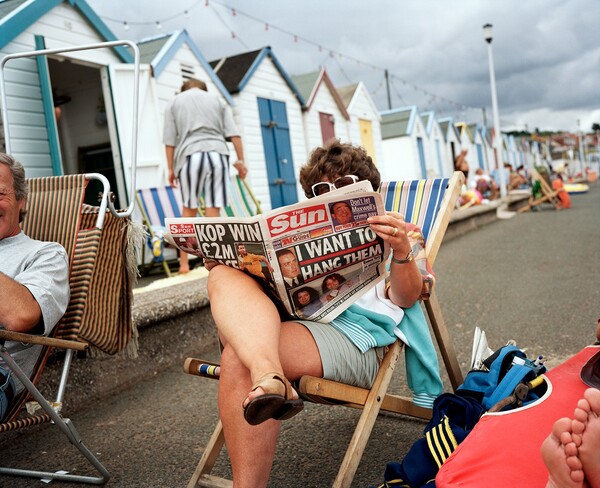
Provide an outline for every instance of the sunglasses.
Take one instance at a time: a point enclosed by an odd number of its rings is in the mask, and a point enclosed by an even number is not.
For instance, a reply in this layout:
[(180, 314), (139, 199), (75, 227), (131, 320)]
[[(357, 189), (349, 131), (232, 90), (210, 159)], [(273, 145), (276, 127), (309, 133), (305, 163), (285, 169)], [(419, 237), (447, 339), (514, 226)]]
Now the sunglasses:
[(354, 175), (346, 175), (336, 179), (332, 182), (319, 182), (312, 185), (312, 191), (314, 196), (319, 196), (323, 194), (327, 193), (335, 189), (338, 189), (358, 182), (359, 178)]

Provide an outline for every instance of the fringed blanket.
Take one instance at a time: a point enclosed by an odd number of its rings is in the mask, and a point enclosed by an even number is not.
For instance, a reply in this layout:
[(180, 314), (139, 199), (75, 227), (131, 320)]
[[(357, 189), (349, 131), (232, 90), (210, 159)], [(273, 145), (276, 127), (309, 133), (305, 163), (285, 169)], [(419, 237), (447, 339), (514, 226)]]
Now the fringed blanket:
[[(107, 211), (103, 226), (96, 265), (92, 274), (89, 293), (79, 337), (104, 353), (113, 354), (125, 350), (132, 357), (137, 357), (138, 343), (138, 334), (132, 318), (133, 286), (137, 279), (137, 252), (143, 244), (144, 230), (140, 224), (127, 218), (117, 218)], [(81, 229), (94, 227), (99, 207), (85, 206)]]

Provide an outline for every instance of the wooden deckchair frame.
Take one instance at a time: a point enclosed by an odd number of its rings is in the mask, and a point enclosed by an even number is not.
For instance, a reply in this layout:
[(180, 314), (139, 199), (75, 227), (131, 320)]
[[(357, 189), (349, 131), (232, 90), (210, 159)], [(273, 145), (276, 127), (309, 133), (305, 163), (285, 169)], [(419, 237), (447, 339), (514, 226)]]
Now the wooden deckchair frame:
[(562, 208), (562, 206), (558, 197), (558, 191), (554, 190), (551, 186), (535, 167), (529, 170), (531, 176), (532, 182), (539, 181), (541, 187), (542, 197), (537, 198), (533, 195), (530, 196), (528, 203), (524, 206), (519, 208), (517, 212), (522, 213), (545, 202), (549, 203), (554, 206), (554, 208), (558, 210)]
[[(333, 485), (336, 488), (345, 488), (350, 487), (378, 414), (382, 410), (424, 419), (431, 418), (431, 409), (416, 406), (409, 398), (388, 394), (387, 391), (402, 349), (402, 343), (397, 340), (389, 348), (383, 360), (373, 385), (369, 390), (311, 376), (302, 376), (298, 385), (300, 394), (306, 398), (319, 403), (341, 405), (361, 409), (362, 412)], [(424, 301), (424, 306), (452, 386), (454, 391), (464, 381), (451, 338), (434, 290), (428, 299)], [(454, 209), (464, 181), (463, 172), (455, 172), (449, 181), (426, 244), (426, 253), (429, 263), (433, 265)], [(210, 474), (224, 445), (225, 439), (220, 419), (188, 484), (188, 488), (205, 487), (232, 487), (232, 482)], [(193, 374), (199, 374), (190, 367), (193, 358), (187, 358), (183, 371)]]

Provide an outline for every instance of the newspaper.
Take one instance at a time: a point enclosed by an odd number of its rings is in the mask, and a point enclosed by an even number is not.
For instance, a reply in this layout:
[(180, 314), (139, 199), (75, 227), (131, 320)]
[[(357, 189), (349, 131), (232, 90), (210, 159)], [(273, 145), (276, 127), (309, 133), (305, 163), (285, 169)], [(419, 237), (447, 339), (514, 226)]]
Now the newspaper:
[(328, 323), (385, 277), (389, 247), (367, 224), (367, 217), (385, 214), (382, 196), (373, 190), (369, 181), (363, 181), (308, 200), (249, 218), (222, 217), (210, 218), (166, 218), (167, 238), (182, 251), (245, 271), (263, 282), (264, 287), (275, 300), (279, 300), (292, 317)]

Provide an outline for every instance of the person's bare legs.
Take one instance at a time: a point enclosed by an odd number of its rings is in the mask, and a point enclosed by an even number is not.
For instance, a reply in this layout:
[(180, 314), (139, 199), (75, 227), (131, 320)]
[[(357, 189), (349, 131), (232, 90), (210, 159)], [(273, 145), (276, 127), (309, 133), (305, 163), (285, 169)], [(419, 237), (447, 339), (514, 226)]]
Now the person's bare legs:
[[(189, 255), (183, 251), (180, 252), (179, 267), (179, 274), (185, 274), (190, 271), (189, 266)], [(183, 206), (182, 209), (182, 217), (196, 217), (198, 214), (198, 208), (190, 208)], [(205, 217), (220, 217), (220, 208), (210, 207), (205, 209)]]
[(277, 309), (254, 280), (240, 271), (224, 266), (216, 266), (209, 273), (209, 294), (211, 307), (224, 347), (221, 359), (221, 374), (219, 384), (219, 412), (223, 425), (227, 449), (231, 460), (235, 488), (267, 486), (281, 422), (268, 420), (257, 426), (252, 426), (244, 420), (242, 404), (247, 397), (252, 398), (265, 392), (260, 388), (249, 394), (250, 389), (256, 380), (271, 371), (284, 373), (289, 380), (294, 381), (304, 373), (322, 377), (322, 369), (317, 347), (310, 333), (304, 326), (294, 323), (281, 324)]
[[(575, 417), (572, 423), (573, 436), (577, 444), (579, 444), (579, 452), (578, 456), (583, 466), (583, 470), (585, 474), (585, 479), (591, 488), (600, 488), (600, 390), (593, 388), (589, 388), (584, 393), (584, 398), (579, 401), (575, 410)], [(578, 435), (582, 439), (578, 442)]]

